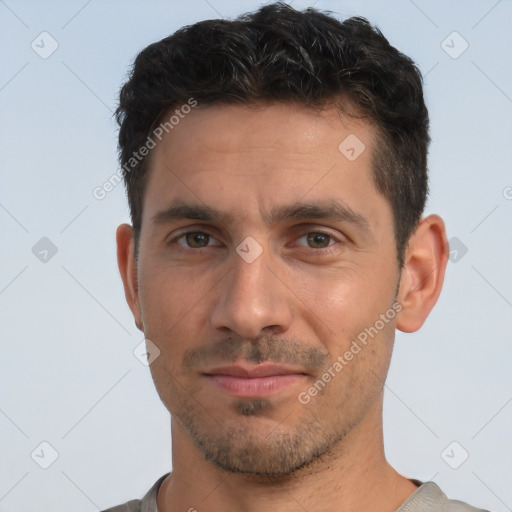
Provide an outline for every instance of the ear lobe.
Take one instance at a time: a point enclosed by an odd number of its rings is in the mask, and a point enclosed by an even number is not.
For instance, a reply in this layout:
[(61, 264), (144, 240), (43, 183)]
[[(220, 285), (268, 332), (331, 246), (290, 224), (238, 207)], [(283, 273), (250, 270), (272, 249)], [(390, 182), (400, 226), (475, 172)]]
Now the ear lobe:
[(448, 261), (449, 249), (444, 222), (438, 215), (431, 215), (420, 220), (418, 227), (410, 238), (405, 257), (405, 261), (401, 276), (399, 292), (397, 298), (403, 308), (397, 316), (396, 328), (404, 332), (414, 332), (421, 328), (427, 317), (437, 301), (442, 288), (446, 266)]
[(143, 331), (143, 325), (141, 315), (137, 276), (137, 268), (134, 255), (134, 249), (133, 228), (127, 224), (121, 224), (116, 231), (117, 253), (118, 265), (124, 288), (126, 300), (134, 317), (135, 323), (138, 329)]

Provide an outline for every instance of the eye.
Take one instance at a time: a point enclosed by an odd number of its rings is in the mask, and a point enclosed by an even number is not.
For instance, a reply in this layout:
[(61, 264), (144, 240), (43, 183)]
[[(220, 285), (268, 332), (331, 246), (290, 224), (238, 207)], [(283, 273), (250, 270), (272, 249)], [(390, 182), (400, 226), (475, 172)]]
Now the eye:
[(321, 249), (326, 248), (334, 244), (336, 241), (333, 236), (327, 233), (314, 231), (316, 232), (310, 232), (306, 234), (299, 238), (299, 240), (305, 240), (306, 244), (311, 248), (317, 249)]
[(202, 248), (213, 245), (220, 245), (217, 243), (212, 243), (215, 239), (210, 235), (206, 233), (197, 231), (190, 231), (182, 234), (178, 237), (172, 241), (175, 242), (179, 245), (188, 248), (192, 248), (197, 249)]

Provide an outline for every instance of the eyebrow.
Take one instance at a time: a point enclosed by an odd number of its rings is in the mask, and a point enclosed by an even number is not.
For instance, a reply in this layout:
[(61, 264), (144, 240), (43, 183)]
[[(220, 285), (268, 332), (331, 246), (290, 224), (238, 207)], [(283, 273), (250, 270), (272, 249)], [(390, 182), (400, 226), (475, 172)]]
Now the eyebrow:
[[(294, 203), (290, 205), (278, 206), (273, 207), (269, 213), (262, 216), (266, 225), (273, 226), (287, 220), (297, 220), (320, 219), (346, 222), (363, 232), (370, 232), (370, 224), (367, 218), (353, 210), (345, 203), (335, 200), (330, 200), (319, 202)], [(235, 221), (236, 217), (230, 214), (202, 204), (182, 204), (172, 204), (166, 209), (156, 213), (151, 219), (154, 224), (163, 224), (178, 220), (186, 219), (230, 224)]]

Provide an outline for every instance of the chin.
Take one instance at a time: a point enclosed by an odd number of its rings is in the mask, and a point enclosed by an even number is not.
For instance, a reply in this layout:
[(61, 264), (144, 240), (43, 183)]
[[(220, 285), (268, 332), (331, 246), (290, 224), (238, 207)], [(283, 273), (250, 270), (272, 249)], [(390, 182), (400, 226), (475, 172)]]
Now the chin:
[(314, 421), (299, 421), (296, 426), (290, 426), (289, 419), (286, 415), (280, 422), (270, 419), (263, 414), (268, 406), (267, 400), (242, 400), (235, 403), (239, 418), (234, 421), (223, 420), (223, 424), (209, 422), (208, 426), (197, 421), (197, 416), (182, 417), (180, 422), (197, 448), (209, 462), (229, 473), (266, 478), (281, 478), (293, 475), (310, 467), (329, 456), (333, 451), (334, 446), (344, 437), (344, 433), (328, 431), (325, 424)]

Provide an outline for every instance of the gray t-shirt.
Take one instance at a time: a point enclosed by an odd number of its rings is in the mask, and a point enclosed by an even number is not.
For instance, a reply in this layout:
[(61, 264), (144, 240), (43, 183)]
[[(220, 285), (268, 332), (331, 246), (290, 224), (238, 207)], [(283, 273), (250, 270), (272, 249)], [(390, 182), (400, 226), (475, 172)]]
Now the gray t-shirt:
[[(476, 508), (460, 501), (448, 499), (438, 486), (433, 482), (429, 482), (423, 483), (413, 480), (419, 486), (417, 490), (411, 494), (396, 512), (489, 512), (486, 510)], [(116, 506), (102, 512), (158, 512), (157, 503), (157, 496), (160, 486), (168, 474), (159, 478), (156, 482), (141, 500), (132, 500), (122, 505)]]

